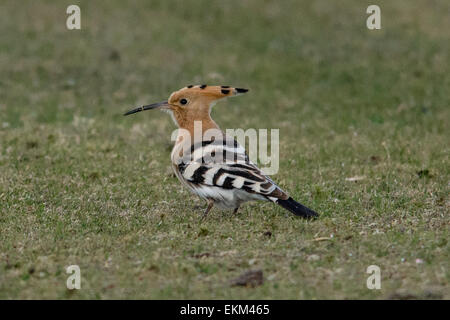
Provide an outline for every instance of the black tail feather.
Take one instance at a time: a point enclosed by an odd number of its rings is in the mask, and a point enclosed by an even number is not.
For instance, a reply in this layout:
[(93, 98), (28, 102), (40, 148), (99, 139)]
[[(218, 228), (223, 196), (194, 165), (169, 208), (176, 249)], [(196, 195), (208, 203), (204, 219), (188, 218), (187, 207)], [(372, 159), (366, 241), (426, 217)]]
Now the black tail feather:
[(313, 218), (318, 217), (318, 214), (314, 211), (297, 202), (291, 197), (290, 196), (287, 200), (283, 200), (279, 199), (275, 202), (285, 209), (288, 210), (294, 214), (298, 216), (300, 216), (304, 218)]

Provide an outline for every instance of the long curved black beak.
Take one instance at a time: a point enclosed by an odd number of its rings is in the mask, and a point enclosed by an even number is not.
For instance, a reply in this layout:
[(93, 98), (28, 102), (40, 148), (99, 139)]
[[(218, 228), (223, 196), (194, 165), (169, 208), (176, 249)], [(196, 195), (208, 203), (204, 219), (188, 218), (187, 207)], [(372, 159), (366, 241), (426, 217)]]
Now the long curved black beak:
[(156, 103), (136, 108), (125, 113), (124, 116), (125, 116), (139, 112), (146, 110), (149, 110), (159, 108), (164, 106), (168, 106), (168, 101), (164, 101), (162, 102)]

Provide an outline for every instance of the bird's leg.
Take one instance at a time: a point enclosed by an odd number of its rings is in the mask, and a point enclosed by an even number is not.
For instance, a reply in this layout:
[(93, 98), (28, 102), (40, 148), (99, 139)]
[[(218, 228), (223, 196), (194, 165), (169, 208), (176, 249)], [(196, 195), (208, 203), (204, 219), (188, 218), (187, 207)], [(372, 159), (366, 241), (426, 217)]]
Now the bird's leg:
[(237, 213), (239, 209), (239, 207), (236, 207), (233, 212), (233, 214), (237, 214)]
[(208, 200), (208, 205), (205, 211), (202, 216), (201, 220), (205, 219), (209, 212), (212, 208), (214, 204), (214, 201), (212, 200)]

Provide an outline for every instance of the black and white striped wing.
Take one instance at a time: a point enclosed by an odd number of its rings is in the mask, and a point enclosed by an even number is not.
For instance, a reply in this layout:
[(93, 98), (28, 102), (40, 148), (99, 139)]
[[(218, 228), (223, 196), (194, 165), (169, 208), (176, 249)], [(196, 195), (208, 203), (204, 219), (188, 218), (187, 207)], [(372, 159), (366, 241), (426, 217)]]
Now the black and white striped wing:
[(212, 186), (230, 190), (242, 190), (246, 192), (250, 195), (258, 195), (274, 202), (278, 199), (287, 199), (288, 195), (283, 191), (268, 177), (263, 174), (249, 159), (244, 148), (237, 143), (233, 138), (221, 141), (206, 141), (191, 146), (191, 153), (189, 157), (190, 161), (182, 162), (178, 166), (178, 170), (183, 179), (193, 187), (199, 187)]

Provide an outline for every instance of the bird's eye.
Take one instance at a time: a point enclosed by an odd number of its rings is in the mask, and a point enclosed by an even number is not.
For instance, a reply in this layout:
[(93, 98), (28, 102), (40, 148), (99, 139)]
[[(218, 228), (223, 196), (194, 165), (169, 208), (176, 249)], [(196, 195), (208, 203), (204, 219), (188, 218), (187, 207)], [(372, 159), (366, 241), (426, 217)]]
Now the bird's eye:
[(188, 103), (187, 99), (184, 99), (184, 98), (180, 100), (180, 102), (182, 105), (186, 105)]

